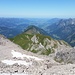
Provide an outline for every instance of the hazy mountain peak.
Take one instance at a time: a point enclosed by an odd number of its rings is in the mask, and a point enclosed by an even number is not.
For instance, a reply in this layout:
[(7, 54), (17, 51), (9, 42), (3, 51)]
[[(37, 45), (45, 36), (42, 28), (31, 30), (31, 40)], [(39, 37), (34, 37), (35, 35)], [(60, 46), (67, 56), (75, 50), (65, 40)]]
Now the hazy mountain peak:
[(72, 46), (75, 46), (75, 18), (71, 18), (67, 19), (62, 19), (57, 23), (53, 23), (55, 24), (49, 25), (46, 29), (46, 31), (53, 37), (57, 39), (61, 39), (66, 41), (67, 42)]
[(48, 35), (48, 33), (42, 29), (37, 27), (38, 26), (30, 25), (32, 26), (28, 26), (25, 30), (24, 32), (27, 34), (41, 34)]

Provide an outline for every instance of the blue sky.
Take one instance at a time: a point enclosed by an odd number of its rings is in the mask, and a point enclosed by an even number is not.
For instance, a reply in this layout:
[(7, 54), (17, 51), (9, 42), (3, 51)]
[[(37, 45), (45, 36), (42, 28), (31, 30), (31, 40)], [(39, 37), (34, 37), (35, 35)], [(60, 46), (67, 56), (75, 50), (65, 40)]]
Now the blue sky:
[(19, 17), (28, 18), (26, 17), (31, 18), (56, 18), (54, 17), (61, 18), (75, 18), (75, 0), (0, 0), (0, 17)]

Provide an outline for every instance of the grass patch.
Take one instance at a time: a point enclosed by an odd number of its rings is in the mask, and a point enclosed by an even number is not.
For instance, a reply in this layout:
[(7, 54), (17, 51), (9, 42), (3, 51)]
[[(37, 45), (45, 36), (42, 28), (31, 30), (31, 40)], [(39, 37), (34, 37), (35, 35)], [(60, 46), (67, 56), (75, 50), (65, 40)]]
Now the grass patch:
[(31, 52), (35, 53), (39, 52), (37, 50), (32, 50)]
[(51, 49), (49, 49), (44, 51), (40, 54), (44, 55), (48, 55), (51, 54)]
[(58, 47), (57, 44), (54, 44), (54, 48), (57, 48)]

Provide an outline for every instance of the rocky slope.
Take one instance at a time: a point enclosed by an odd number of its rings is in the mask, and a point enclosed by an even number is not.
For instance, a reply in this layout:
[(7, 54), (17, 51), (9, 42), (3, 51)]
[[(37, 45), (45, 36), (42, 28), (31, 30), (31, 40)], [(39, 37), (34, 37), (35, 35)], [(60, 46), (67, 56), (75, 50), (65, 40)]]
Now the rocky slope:
[(25, 51), (22, 49), (17, 45), (13, 43), (1, 35), (0, 34), (0, 75), (1, 75), (1, 73), (23, 73), (27, 75), (38, 75), (36, 74), (40, 75), (42, 70), (45, 70), (43, 69), (47, 68), (47, 66), (46, 62), (50, 61), (49, 60), (48, 56), (47, 59), (44, 55), (44, 57), (39, 55), (39, 56), (34, 54), (30, 52)]
[[(0, 75), (11, 75), (9, 74), (14, 75), (69, 75), (67, 74), (72, 75), (74, 75), (75, 73), (75, 64), (71, 63), (69, 64), (68, 62), (68, 64), (56, 62), (55, 60), (55, 56), (56, 58), (58, 51), (59, 53), (58, 49), (56, 53), (53, 53), (48, 56), (40, 55), (32, 53), (28, 51), (24, 50), (19, 46), (15, 44), (6, 38), (4, 36), (0, 35)], [(70, 47), (68, 49), (67, 47), (65, 48), (69, 50), (66, 51), (68, 51), (72, 49), (75, 50), (75, 49), (74, 49)], [(61, 51), (65, 52), (66, 50), (64, 48), (63, 47)], [(73, 53), (75, 54), (74, 51)], [(64, 54), (63, 56), (65, 57)], [(74, 58), (73, 56), (72, 58)]]
[[(44, 35), (42, 35), (42, 32), (34, 27), (31, 27), (26, 30), (26, 31), (19, 35), (15, 37), (10, 39), (10, 40), (19, 45), (24, 49), (28, 51), (30, 51), (34, 53), (46, 55), (48, 55), (52, 53), (54, 53), (58, 50), (64, 49), (67, 50), (65, 49), (72, 47), (64, 41), (62, 40), (56, 40), (48, 36)], [(34, 30), (36, 29), (36, 31)]]
[(57, 62), (64, 63), (75, 63), (75, 56), (74, 58), (75, 54), (75, 49), (73, 48), (71, 49), (58, 51), (56, 54), (55, 59)]

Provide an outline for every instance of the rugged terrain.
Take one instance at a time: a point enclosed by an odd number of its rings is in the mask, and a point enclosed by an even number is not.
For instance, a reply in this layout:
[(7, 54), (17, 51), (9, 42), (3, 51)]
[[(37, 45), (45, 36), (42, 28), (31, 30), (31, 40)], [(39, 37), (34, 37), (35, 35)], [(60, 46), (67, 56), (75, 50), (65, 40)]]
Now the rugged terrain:
[(10, 39), (10, 40), (19, 45), (24, 49), (28, 51), (30, 51), (34, 53), (45, 55), (50, 55), (48, 54), (54, 53), (58, 50), (66, 49), (65, 50), (68, 48), (72, 48), (71, 47), (69, 44), (62, 40), (56, 40), (50, 37), (51, 36), (46, 36), (45, 33), (45, 31), (35, 26), (30, 26), (26, 29), (28, 30), (26, 30), (22, 33), (13, 38)]
[[(35, 54), (28, 51), (24, 50), (19, 46), (15, 44), (6, 38), (4, 36), (0, 35), (0, 75), (74, 75), (75, 73), (75, 64), (73, 63), (66, 63), (65, 65), (64, 61), (61, 61), (61, 63), (58, 61), (57, 61), (59, 58), (55, 58), (58, 56), (59, 57), (58, 52), (60, 53), (60, 51), (57, 51), (56, 52), (51, 54), (48, 56)], [(68, 50), (66, 51), (70, 50), (74, 49), (72, 50), (74, 51), (75, 49), (71, 48), (70, 46), (69, 48), (63, 49), (65, 50), (60, 50), (64, 52), (67, 50), (66, 49)], [(64, 56), (63, 54), (64, 58), (66, 58), (65, 54)], [(74, 58), (72, 55), (70, 57)], [(72, 62), (74, 60), (73, 58)], [(74, 52), (72, 53), (74, 54)], [(69, 58), (69, 55), (68, 56)], [(70, 58), (69, 59), (70, 61)]]
[(52, 37), (53, 35), (53, 38), (65, 40), (67, 42), (72, 46), (75, 46), (75, 19), (71, 18), (69, 19), (62, 19), (57, 22), (52, 24), (52, 25), (47, 26), (46, 32), (47, 31)]
[(28, 26), (33, 25), (37, 26), (41, 28), (42, 28), (48, 32), (45, 32), (46, 35), (50, 35), (52, 37), (56, 39), (60, 39), (65, 41), (69, 43), (70, 45), (74, 47), (75, 45), (75, 19), (74, 18), (64, 19), (65, 18), (61, 19), (60, 18), (56, 18), (48, 19), (50, 18), (46, 19), (44, 19), (40, 18), (42, 19), (38, 18), (35, 19), (31, 18), (24, 18), (26, 19), (22, 18), (0, 18), (0, 34), (1, 34), (7, 37), (7, 38), (11, 38), (23, 32)]
[[(44, 28), (50, 25), (59, 21), (61, 19), (55, 18), (51, 19), (47, 18), (49, 19), (45, 18), (0, 18), (0, 34), (4, 35), (5, 37), (10, 38), (15, 36), (23, 32), (25, 28), (26, 29), (28, 26), (32, 25), (39, 26), (37, 27)], [(15, 34), (15, 32), (16, 32), (16, 33)]]
[(30, 52), (26, 51), (22, 49), (20, 49), (22, 48), (12, 42), (5, 38), (4, 36), (0, 35), (0, 74), (2, 74), (6, 73), (4, 74), (8, 73), (6, 74), (12, 73), (10, 74), (17, 73), (23, 73), (27, 75), (42, 75), (44, 71), (48, 69), (54, 64), (55, 65), (60, 64), (58, 63), (51, 58), (47, 56), (37, 55)]
[[(39, 28), (35, 26), (29, 26), (28, 28), (24, 30), (24, 32), (18, 35), (13, 38), (8, 39), (2, 35), (0, 35), (0, 75), (75, 75), (75, 48), (70, 46), (69, 44), (62, 40), (56, 40), (49, 36), (48, 35), (44, 30)], [(73, 35), (68, 37), (70, 39), (72, 36), (74, 39), (74, 32)], [(64, 24), (60, 24), (60, 29), (61, 27)], [(71, 20), (72, 25), (73, 24), (74, 27), (74, 24), (72, 22)], [(62, 36), (64, 36), (63, 34)]]

